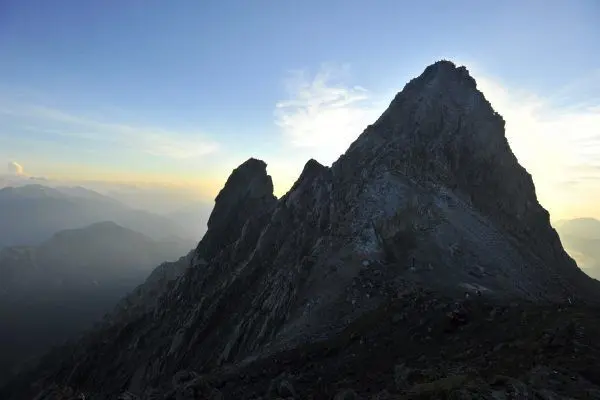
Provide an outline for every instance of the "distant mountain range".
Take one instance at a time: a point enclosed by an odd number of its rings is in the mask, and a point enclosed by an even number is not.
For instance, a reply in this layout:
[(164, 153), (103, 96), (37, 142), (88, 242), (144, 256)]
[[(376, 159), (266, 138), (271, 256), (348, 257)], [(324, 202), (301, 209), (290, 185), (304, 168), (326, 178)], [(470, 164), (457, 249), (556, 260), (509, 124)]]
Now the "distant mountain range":
[(6, 187), (0, 190), (0, 246), (25, 245), (39, 244), (60, 230), (79, 228), (101, 221), (112, 221), (122, 226), (144, 234), (153, 239), (176, 238), (198, 241), (197, 233), (202, 229), (202, 222), (188, 218), (177, 219), (131, 208), (114, 199), (82, 187), (65, 187), (53, 188), (37, 184), (15, 187)]
[(579, 218), (570, 220), (560, 220), (555, 223), (556, 230), (558, 231), (564, 246), (567, 251), (576, 261), (580, 268), (593, 278), (600, 279), (600, 221), (592, 218)]
[[(146, 279), (153, 269), (164, 261), (176, 260), (191, 250), (191, 244), (179, 241), (159, 241), (111, 222), (99, 222), (84, 228), (60, 231), (38, 246), (14, 246), (0, 250), (0, 343), (0, 376), (5, 376), (7, 371), (18, 363), (36, 355), (45, 350), (51, 345), (61, 342), (97, 321), (123, 297)], [(28, 188), (20, 193), (20, 199), (26, 199), (31, 192), (34, 198), (40, 198), (40, 188)], [(46, 200), (54, 198), (63, 199), (54, 191), (49, 191)]]

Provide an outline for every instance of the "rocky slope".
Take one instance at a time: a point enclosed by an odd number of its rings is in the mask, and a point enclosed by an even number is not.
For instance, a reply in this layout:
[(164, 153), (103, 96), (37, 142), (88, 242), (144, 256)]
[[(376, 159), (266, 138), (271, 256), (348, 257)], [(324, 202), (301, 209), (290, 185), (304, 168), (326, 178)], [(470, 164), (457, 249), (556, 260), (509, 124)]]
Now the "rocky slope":
[[(504, 120), (492, 108), (464, 68), (443, 60), (426, 68), (422, 75), (410, 81), (376, 122), (368, 127), (330, 169), (311, 159), (290, 191), (278, 200), (273, 195), (273, 186), (263, 161), (250, 159), (234, 170), (215, 202), (206, 233), (191, 258), (190, 268), (168, 288), (151, 308), (124, 318), (114, 316), (75, 345), (50, 353), (37, 369), (6, 387), (2, 398), (27, 398), (28, 394), (47, 388), (44, 399), (55, 398), (79, 391), (94, 399), (112, 398), (127, 391), (128, 398), (251, 398), (262, 397), (330, 398), (345, 386), (354, 386), (362, 397), (386, 389), (409, 396), (414, 385), (431, 385), (416, 391), (435, 399), (437, 391), (467, 389), (510, 394), (512, 390), (542, 390), (516, 379), (490, 377), (512, 368), (491, 366), (488, 376), (473, 374), (486, 353), (501, 357), (503, 352), (493, 346), (516, 339), (517, 332), (495, 332), (494, 323), (510, 328), (528, 312), (543, 320), (543, 306), (556, 303), (597, 304), (599, 286), (579, 270), (563, 249), (547, 213), (537, 201), (531, 176), (519, 165), (504, 136)], [(453, 302), (467, 291), (482, 294), (467, 312)], [(423, 366), (434, 359), (433, 349), (446, 351), (450, 359), (436, 368)], [(399, 366), (397, 386), (386, 380), (403, 358), (412, 365)], [(540, 382), (553, 372), (541, 367), (531, 375)], [(476, 334), (495, 333), (499, 335), (477, 345)], [(471, 332), (465, 315), (480, 317)], [(482, 317), (493, 312), (491, 325), (484, 325)], [(446, 339), (447, 324), (458, 334)], [(278, 376), (294, 369), (296, 377)], [(349, 391), (340, 398), (357, 398)], [(525, 363), (518, 372), (527, 373)]]

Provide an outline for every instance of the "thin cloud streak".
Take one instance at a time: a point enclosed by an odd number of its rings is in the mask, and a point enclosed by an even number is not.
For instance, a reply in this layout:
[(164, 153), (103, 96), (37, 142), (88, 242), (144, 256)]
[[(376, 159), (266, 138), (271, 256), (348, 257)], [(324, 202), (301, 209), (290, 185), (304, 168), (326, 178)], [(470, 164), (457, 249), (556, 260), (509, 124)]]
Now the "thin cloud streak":
[[(125, 124), (109, 123), (75, 115), (60, 110), (38, 106), (9, 106), (3, 105), (0, 109), (0, 114), (8, 115), (23, 122), (17, 128), (23, 129), (45, 135), (50, 135), (99, 142), (107, 144), (122, 146), (156, 156), (177, 159), (185, 159), (203, 156), (218, 151), (219, 147), (217, 142), (204, 138), (204, 135), (194, 132), (179, 132), (152, 127), (134, 126)], [(31, 121), (38, 121), (37, 125)]]
[(328, 165), (341, 155), (351, 143), (377, 116), (381, 111), (373, 101), (372, 94), (364, 88), (359, 86), (347, 86), (342, 83), (335, 82), (348, 75), (348, 68), (339, 68), (325, 65), (313, 78), (306, 71), (293, 71), (285, 82), (289, 98), (278, 102), (275, 107), (275, 123), (280, 129), (285, 140), (294, 147), (303, 149), (311, 152), (311, 156)]

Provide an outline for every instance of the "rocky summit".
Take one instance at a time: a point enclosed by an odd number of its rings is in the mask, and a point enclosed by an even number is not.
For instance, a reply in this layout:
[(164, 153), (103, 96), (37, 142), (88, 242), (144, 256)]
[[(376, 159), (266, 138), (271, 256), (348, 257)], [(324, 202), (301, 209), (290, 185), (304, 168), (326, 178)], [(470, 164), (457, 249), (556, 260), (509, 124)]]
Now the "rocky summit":
[(79, 340), (51, 352), (33, 368), (17, 377), (0, 392), (1, 399), (273, 399), (278, 398), (321, 399), (525, 399), (600, 398), (600, 348), (594, 341), (600, 332), (598, 305), (600, 284), (585, 275), (565, 252), (545, 209), (538, 203), (532, 178), (516, 159), (505, 137), (504, 120), (491, 106), (465, 68), (440, 60), (406, 85), (376, 122), (369, 126), (330, 168), (310, 159), (292, 188), (278, 200), (273, 194), (273, 184), (263, 161), (250, 159), (234, 170), (216, 199), (206, 232), (195, 251), (177, 263), (177, 273), (165, 274), (166, 264), (150, 289), (138, 288), (139, 297), (123, 304)]

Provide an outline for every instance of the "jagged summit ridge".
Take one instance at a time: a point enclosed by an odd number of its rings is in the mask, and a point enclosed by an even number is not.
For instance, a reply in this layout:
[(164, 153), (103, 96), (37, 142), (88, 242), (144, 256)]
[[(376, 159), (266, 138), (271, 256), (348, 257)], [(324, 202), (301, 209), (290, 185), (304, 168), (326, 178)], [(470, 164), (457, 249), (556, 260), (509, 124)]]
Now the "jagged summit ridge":
[(125, 388), (138, 395), (151, 386), (163, 384), (180, 369), (208, 372), (334, 336), (349, 324), (401, 294), (409, 286), (418, 283), (448, 294), (476, 288), (491, 299), (566, 302), (568, 298), (597, 299), (598, 287), (580, 271), (564, 251), (544, 209), (538, 204), (531, 176), (516, 162), (504, 134), (504, 121), (489, 104), (465, 68), (440, 60), (406, 85), (376, 122), (368, 127), (330, 169), (310, 159), (290, 191), (277, 201), (263, 160), (249, 159), (234, 170), (216, 199), (206, 235), (201, 240), (184, 275), (161, 297), (152, 311), (115, 329), (123, 333), (113, 341), (103, 341), (102, 336), (71, 351), (74, 355), (46, 376), (72, 386), (116, 393)]

